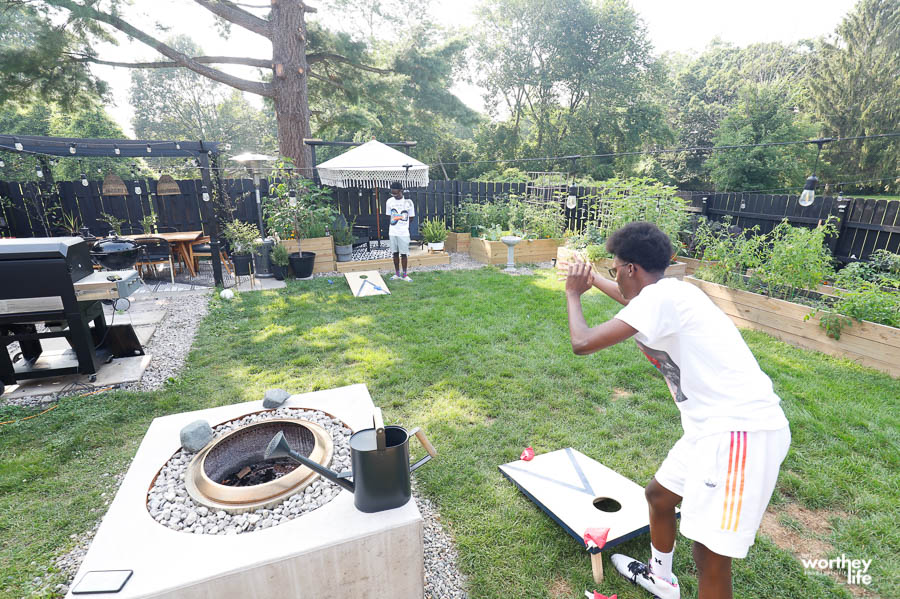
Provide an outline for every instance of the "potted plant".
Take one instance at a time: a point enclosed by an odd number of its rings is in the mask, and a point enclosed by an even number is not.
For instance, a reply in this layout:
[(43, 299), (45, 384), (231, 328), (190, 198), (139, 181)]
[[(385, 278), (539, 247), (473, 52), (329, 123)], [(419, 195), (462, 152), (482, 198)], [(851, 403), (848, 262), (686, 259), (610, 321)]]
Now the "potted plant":
[(289, 264), (289, 253), (284, 245), (279, 242), (273, 249), (270, 255), (270, 258), (273, 274), (276, 280), (284, 280)]
[(251, 267), (252, 255), (258, 247), (262, 244), (257, 227), (239, 220), (235, 220), (224, 226), (223, 233), (224, 237), (230, 242), (232, 249), (232, 261), (234, 265), (236, 275), (251, 275)]
[[(301, 240), (320, 238), (319, 243), (324, 239), (324, 247), (328, 252), (331, 260), (332, 239), (327, 235), (329, 226), (334, 222), (335, 211), (330, 204), (332, 200), (329, 191), (306, 179), (294, 180), (288, 177), (281, 182), (271, 186), (269, 195), (264, 201), (263, 207), (269, 230), (278, 234), (281, 239), (291, 245), (295, 243), (296, 251), (289, 254), (289, 263), (296, 277), (300, 279), (307, 279), (311, 277), (315, 266), (317, 252), (305, 251), (301, 247)], [(320, 246), (315, 245), (318, 252)]]
[(122, 233), (122, 226), (126, 221), (108, 213), (102, 212), (100, 216), (97, 220), (107, 223), (111, 229), (110, 233), (112, 233), (116, 236), (120, 236)]
[(446, 240), (448, 231), (443, 220), (436, 218), (424, 221), (421, 228), (421, 232), (424, 242), (428, 244), (429, 251), (442, 251), (444, 247), (444, 241)]
[(141, 225), (143, 230), (146, 235), (150, 235), (154, 234), (154, 230), (157, 222), (156, 214), (148, 214), (141, 219)]
[(342, 224), (344, 225), (336, 225), (333, 231), (333, 239), (337, 261), (342, 262), (350, 261), (352, 258), (352, 253), (354, 237), (352, 233), (352, 225)]

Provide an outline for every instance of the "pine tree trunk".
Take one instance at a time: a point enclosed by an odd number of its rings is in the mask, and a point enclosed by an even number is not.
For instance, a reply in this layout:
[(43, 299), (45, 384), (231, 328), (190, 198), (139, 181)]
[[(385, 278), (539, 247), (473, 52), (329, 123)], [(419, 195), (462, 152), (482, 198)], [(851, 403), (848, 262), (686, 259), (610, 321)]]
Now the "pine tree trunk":
[(306, 61), (307, 33), (305, 19), (304, 4), (297, 0), (282, 0), (274, 4), (271, 17), (273, 36), (273, 61), (275, 65), (272, 82), (274, 94), (273, 100), (277, 119), (279, 146), (282, 155), (292, 158), (301, 175), (312, 177), (310, 148), (301, 141), (310, 137), (308, 98), (308, 66)]

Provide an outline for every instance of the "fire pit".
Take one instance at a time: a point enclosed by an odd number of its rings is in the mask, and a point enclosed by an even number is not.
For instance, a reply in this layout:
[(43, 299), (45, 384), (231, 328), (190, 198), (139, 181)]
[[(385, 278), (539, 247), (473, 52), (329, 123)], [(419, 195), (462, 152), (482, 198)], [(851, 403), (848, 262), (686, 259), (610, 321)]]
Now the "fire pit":
[(325, 466), (330, 465), (333, 452), (333, 443), (329, 434), (319, 425), (309, 421), (279, 418), (243, 426), (223, 436), (199, 452), (189, 465), (185, 481), (189, 495), (198, 503), (212, 509), (221, 509), (234, 514), (277, 505), (285, 498), (304, 489), (320, 475), (310, 469), (286, 458), (266, 461), (263, 454), (268, 443), (277, 432), (283, 431), (292, 447), (307, 457)]

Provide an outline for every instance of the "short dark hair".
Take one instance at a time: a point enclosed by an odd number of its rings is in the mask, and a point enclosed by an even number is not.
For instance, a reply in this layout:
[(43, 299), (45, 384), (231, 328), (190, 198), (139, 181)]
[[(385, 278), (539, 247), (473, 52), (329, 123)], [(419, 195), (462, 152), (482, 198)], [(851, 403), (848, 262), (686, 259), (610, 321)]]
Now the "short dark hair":
[(606, 250), (624, 261), (637, 264), (650, 273), (662, 273), (668, 267), (673, 252), (671, 242), (668, 236), (653, 223), (640, 221), (629, 223), (612, 233), (606, 242)]
[(390, 186), (390, 190), (403, 190), (403, 185), (399, 182), (394, 181)]

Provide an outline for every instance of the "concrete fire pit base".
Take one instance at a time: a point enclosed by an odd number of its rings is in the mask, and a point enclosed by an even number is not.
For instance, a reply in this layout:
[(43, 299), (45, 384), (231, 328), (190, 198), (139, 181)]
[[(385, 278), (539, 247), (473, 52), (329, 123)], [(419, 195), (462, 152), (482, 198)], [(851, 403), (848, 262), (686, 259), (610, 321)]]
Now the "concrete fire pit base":
[[(200, 535), (174, 531), (153, 521), (146, 508), (147, 492), (154, 477), (166, 460), (179, 449), (179, 430), (194, 420), (205, 419), (213, 425), (264, 409), (261, 400), (157, 418), (151, 424), (74, 580), (73, 590), (88, 571), (133, 570), (133, 574), (119, 593), (66, 595), (74, 599), (96, 597), (136, 598), (141, 597), (191, 599), (246, 599), (263, 598), (322, 599), (356, 597), (422, 598), (424, 591), (423, 520), (413, 500), (397, 509), (371, 514), (362, 513), (353, 506), (353, 495), (345, 490), (327, 504), (307, 514), (274, 527), (242, 535)], [(354, 431), (371, 427), (373, 404), (365, 385), (352, 386), (292, 396), (284, 406), (323, 410), (342, 421)]]

